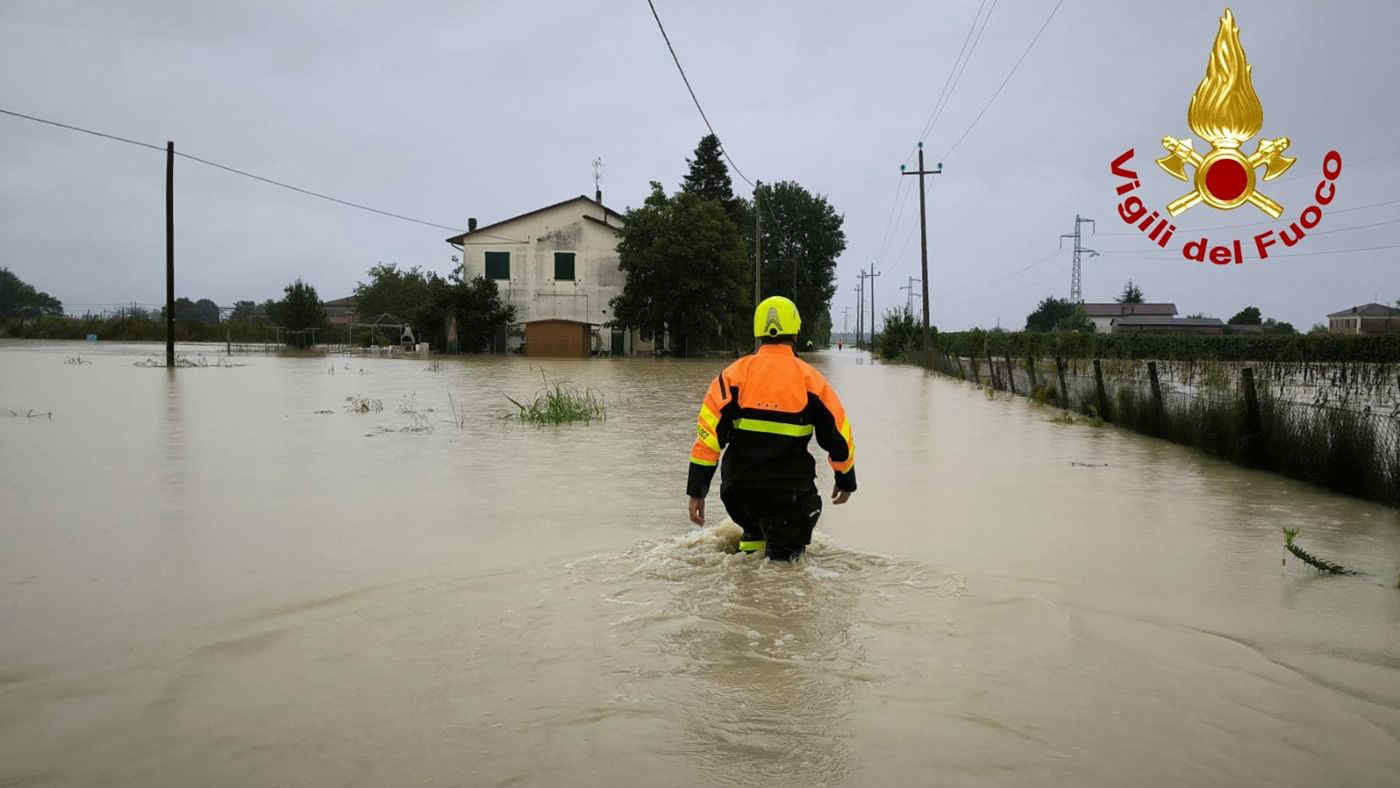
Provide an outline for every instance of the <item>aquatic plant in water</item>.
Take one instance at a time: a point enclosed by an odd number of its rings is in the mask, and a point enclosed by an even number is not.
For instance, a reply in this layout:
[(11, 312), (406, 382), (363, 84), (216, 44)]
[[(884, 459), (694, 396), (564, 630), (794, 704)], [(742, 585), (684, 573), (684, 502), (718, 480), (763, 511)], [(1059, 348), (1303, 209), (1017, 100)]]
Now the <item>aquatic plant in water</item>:
[(1301, 529), (1282, 527), (1285, 538), (1285, 547), (1288, 551), (1307, 564), (1323, 572), (1334, 574), (1342, 574), (1351, 575), (1358, 574), (1357, 571), (1348, 569), (1340, 565), (1314, 556), (1295, 544), (1295, 539)]
[(379, 412), (383, 410), (383, 400), (350, 396), (346, 398), (346, 403), (345, 407), (347, 412), (356, 413), (362, 413)]
[(602, 394), (591, 389), (580, 389), (574, 386), (556, 382), (551, 386), (545, 376), (545, 386), (526, 404), (508, 395), (504, 395), (519, 411), (514, 414), (507, 414), (507, 418), (513, 416), (523, 421), (536, 424), (561, 424), (581, 421), (587, 423), (597, 420), (606, 420), (606, 406)]

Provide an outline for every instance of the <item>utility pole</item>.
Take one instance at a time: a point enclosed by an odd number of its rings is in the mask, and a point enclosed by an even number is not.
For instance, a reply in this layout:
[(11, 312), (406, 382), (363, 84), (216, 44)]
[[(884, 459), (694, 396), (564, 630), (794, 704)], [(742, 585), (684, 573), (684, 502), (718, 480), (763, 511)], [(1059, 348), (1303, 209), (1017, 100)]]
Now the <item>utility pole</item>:
[[(877, 313), (875, 307), (875, 290), (874, 283), (872, 280), (870, 290), (870, 306), (871, 326), (870, 337), (873, 350), (873, 343), (877, 330), (876, 320)], [(872, 279), (883, 274), (875, 271), (875, 264), (872, 260), (870, 273), (866, 275), (868, 279)]]
[(843, 309), (843, 335), (848, 334), (848, 321), (850, 309), (850, 306), (845, 306)]
[(174, 222), (173, 214), (174, 206), (173, 190), (174, 184), (174, 141), (167, 142), (166, 198), (166, 367), (172, 370), (175, 366), (174, 335)]
[(754, 195), (755, 221), (755, 251), (754, 274), (754, 303), (756, 308), (761, 300), (761, 239), (762, 227), (761, 220), (762, 212), (759, 204), (761, 185), (761, 181), (756, 181)]
[(858, 272), (858, 285), (855, 289), (857, 296), (857, 317), (858, 321), (856, 346), (859, 350), (862, 346), (864, 323), (864, 282), (866, 275), (863, 270)]
[(905, 172), (905, 168), (901, 164), (901, 173), (905, 175), (916, 174), (919, 179), (920, 213), (922, 294), (923, 304), (923, 346), (926, 356), (927, 366), (932, 367), (932, 349), (931, 336), (927, 233), (926, 228), (926, 207), (924, 183), (924, 176), (942, 174), (942, 166), (940, 161), (935, 170), (926, 170), (924, 165), (923, 144), (920, 140), (918, 144), (918, 171), (914, 173)]
[(907, 285), (899, 287), (900, 290), (906, 291), (906, 312), (912, 314), (913, 283), (923, 281), (920, 279), (909, 276)]
[(1063, 248), (1063, 239), (1072, 238), (1074, 242), (1070, 296), (1070, 302), (1076, 304), (1083, 303), (1081, 280), (1081, 257), (1086, 254), (1091, 257), (1100, 256), (1097, 251), (1082, 246), (1081, 226), (1084, 222), (1091, 224), (1092, 230), (1096, 233), (1095, 220), (1081, 217), (1076, 213), (1074, 232), (1060, 235), (1060, 248)]

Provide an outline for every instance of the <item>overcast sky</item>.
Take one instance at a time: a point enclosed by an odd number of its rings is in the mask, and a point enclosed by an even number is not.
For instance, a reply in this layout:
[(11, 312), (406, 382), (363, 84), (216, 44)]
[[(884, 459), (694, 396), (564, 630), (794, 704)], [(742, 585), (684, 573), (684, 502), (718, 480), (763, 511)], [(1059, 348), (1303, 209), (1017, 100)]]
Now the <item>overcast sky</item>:
[[(7, 0), (0, 5), (0, 107), (161, 144), (322, 192), (447, 225), (491, 222), (593, 190), (591, 159), (602, 156), (604, 202), (619, 210), (640, 204), (653, 178), (674, 189), (703, 128), (644, 1), (547, 3), (407, 2), (82, 2)], [(1187, 138), (1186, 106), (1201, 77), (1223, 6), (1217, 2), (1066, 0), (1004, 91), (930, 184), (929, 239), (935, 322), (940, 328), (1019, 327), (1044, 295), (1069, 295), (1070, 254), (1054, 252), (1077, 212), (1100, 220), (1090, 245), (1105, 254), (1084, 264), (1085, 300), (1109, 300), (1131, 276), (1151, 299), (1225, 319), (1248, 303), (1304, 329), (1341, 307), (1400, 298), (1399, 249), (1304, 256), (1218, 267), (1160, 253), (1118, 220), (1108, 161), (1131, 146), (1148, 201), (1158, 208), (1187, 190), (1153, 166), (1163, 134)], [(657, 8), (711, 121), (737, 164), (750, 178), (794, 180), (827, 197), (845, 219), (848, 248), (841, 260), (834, 323), (840, 327), (861, 267), (877, 259), (877, 311), (905, 300), (899, 288), (920, 268), (916, 193), (897, 203), (898, 170), (926, 122), (979, 6), (979, 0), (844, 3), (657, 0)], [(1320, 226), (1291, 253), (1399, 245), (1400, 204), (1347, 210), (1400, 197), (1396, 44), (1400, 5), (1392, 2), (1287, 3), (1251, 0), (1233, 5), (1264, 112), (1263, 136), (1290, 136), (1297, 165), (1261, 190), (1284, 205), (1287, 220), (1309, 205), (1324, 152), (1335, 147), (1345, 159), (1337, 197)], [(162, 301), (164, 261), (163, 154), (0, 115), (0, 263), (69, 306)], [(224, 303), (278, 296), (285, 282), (302, 275), (327, 299), (345, 296), (377, 261), (449, 270), (448, 232), (352, 210), (181, 160), (177, 164), (177, 293)], [(944, 155), (980, 111), (1054, 6), (1055, 0), (1000, 0), (927, 142), (930, 165)], [(1204, 232), (1221, 243), (1280, 225), (1249, 205), (1224, 213), (1201, 205), (1178, 218), (1178, 240), (1195, 228), (1258, 221), (1258, 227)]]

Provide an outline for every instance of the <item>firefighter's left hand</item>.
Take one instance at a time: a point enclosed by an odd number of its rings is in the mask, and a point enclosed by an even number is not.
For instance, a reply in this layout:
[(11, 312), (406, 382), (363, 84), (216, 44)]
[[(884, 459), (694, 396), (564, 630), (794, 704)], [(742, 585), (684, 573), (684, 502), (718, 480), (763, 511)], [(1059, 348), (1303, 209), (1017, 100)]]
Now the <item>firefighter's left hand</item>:
[(851, 491), (833, 487), (832, 502), (836, 505), (841, 505), (848, 501), (852, 493)]

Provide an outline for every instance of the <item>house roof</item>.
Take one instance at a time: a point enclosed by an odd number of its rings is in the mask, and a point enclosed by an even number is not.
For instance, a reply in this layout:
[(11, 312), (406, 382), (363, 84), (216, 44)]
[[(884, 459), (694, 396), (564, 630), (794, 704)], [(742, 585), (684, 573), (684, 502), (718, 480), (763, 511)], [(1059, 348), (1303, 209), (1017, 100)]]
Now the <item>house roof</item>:
[(353, 308), (356, 304), (356, 297), (352, 295), (341, 298), (323, 302), (323, 306), (334, 308), (338, 307), (349, 308)]
[(592, 205), (603, 208), (605, 214), (625, 219), (623, 215), (584, 195), (579, 195), (554, 204), (542, 207), (516, 216), (478, 227), (474, 230), (457, 235), (446, 239), (449, 244), (461, 245), (468, 236), (479, 235), (486, 237), (493, 237), (485, 231), (578, 201), (584, 201)]
[(1217, 318), (1179, 318), (1167, 316), (1138, 315), (1115, 317), (1112, 322), (1114, 325), (1137, 326), (1194, 326), (1198, 327), (1211, 326), (1225, 326), (1224, 322)]
[(1177, 309), (1174, 303), (1141, 303), (1135, 304), (1115, 303), (1085, 303), (1081, 304), (1089, 317), (1115, 317), (1125, 315), (1142, 315), (1171, 316), (1177, 314)]
[(1339, 317), (1359, 316), (1366, 317), (1400, 317), (1400, 308), (1391, 307), (1377, 303), (1369, 303), (1364, 305), (1356, 306), (1337, 312), (1329, 314), (1328, 318)]

